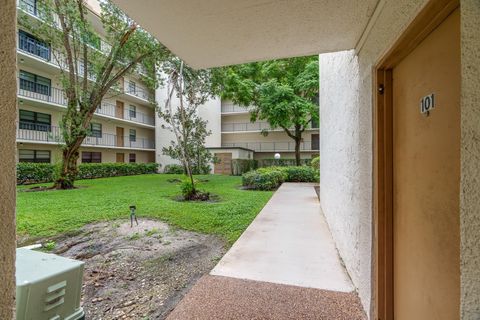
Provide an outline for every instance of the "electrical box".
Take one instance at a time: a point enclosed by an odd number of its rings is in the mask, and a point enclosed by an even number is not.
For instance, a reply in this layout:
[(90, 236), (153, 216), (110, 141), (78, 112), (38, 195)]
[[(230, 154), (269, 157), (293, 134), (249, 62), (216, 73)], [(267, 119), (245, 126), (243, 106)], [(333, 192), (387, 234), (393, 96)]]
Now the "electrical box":
[(84, 319), (84, 311), (80, 305), (84, 262), (66, 258), (60, 256), (27, 249), (19, 248), (16, 252), (16, 320), (75, 320)]

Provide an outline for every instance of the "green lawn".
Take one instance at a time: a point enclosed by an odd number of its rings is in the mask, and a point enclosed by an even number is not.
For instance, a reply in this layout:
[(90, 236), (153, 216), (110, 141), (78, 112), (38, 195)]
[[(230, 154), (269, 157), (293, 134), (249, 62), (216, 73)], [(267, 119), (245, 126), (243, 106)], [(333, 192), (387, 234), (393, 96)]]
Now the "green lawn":
[(62, 191), (22, 192), (27, 186), (18, 187), (17, 206), (17, 229), (19, 234), (35, 237), (51, 236), (75, 230), (89, 222), (129, 217), (129, 206), (134, 203), (137, 207), (137, 216), (157, 218), (184, 229), (206, 233), (216, 234), (225, 238), (229, 243), (233, 243), (246, 228), (271, 197), (272, 192), (240, 190), (241, 177), (208, 175), (197, 178), (210, 180), (201, 184), (199, 188), (220, 196), (219, 202), (214, 203), (196, 202), (178, 202), (172, 198), (181, 193), (177, 183), (171, 183), (166, 180), (183, 177), (176, 175), (148, 175), (119, 177), (77, 181), (76, 185), (84, 188)]

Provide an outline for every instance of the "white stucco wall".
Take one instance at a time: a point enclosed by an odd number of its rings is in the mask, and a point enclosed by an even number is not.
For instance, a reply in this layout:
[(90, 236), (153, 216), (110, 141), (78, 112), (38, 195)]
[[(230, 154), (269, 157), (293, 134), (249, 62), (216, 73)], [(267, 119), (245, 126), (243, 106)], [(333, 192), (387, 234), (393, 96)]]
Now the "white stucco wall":
[(373, 180), (372, 159), (373, 152), (372, 133), (373, 102), (372, 97), (373, 69), (380, 57), (389, 49), (427, 1), (423, 0), (386, 1), (361, 46), (355, 50), (324, 54), (320, 55), (320, 138), (321, 206), (331, 229), (340, 254), (357, 289), (365, 310), (371, 317), (373, 306), (373, 271), (372, 252)]

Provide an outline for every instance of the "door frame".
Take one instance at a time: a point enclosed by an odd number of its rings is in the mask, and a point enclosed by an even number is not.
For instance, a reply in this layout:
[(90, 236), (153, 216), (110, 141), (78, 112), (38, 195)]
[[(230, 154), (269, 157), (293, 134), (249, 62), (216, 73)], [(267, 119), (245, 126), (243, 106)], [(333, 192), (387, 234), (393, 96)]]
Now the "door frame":
[(430, 0), (421, 10), (389, 50), (383, 55), (375, 66), (373, 72), (373, 99), (374, 103), (373, 124), (373, 144), (374, 214), (373, 218), (374, 280), (373, 293), (375, 302), (374, 318), (380, 320), (393, 320), (394, 310), (393, 283), (394, 270), (393, 259), (393, 108), (392, 71), (395, 66), (413, 50), (460, 5), (458, 0)]

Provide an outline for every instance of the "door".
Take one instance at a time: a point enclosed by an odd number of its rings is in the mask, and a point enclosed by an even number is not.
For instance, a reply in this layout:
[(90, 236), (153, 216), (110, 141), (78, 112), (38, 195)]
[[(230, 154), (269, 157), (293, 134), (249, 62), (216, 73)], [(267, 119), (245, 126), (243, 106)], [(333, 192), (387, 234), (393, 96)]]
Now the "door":
[(119, 147), (124, 147), (124, 128), (120, 127), (116, 127), (116, 146)]
[(116, 100), (116, 109), (115, 114), (116, 118), (124, 119), (124, 102)]
[(116, 162), (119, 163), (123, 163), (125, 162), (124, 159), (125, 161), (124, 157), (124, 153), (116, 153)]
[[(393, 277), (393, 312), (395, 320), (450, 320), (459, 319), (460, 288), (459, 233), (460, 132), (460, 16), (458, 8), (426, 37), (418, 46), (392, 69), (393, 108)], [(420, 113), (420, 100), (430, 94), (434, 95), (434, 108), (428, 113)]]
[(232, 171), (231, 165), (232, 161), (232, 153), (216, 153), (215, 155), (219, 163), (215, 163), (214, 168), (214, 173), (216, 174), (231, 175)]

